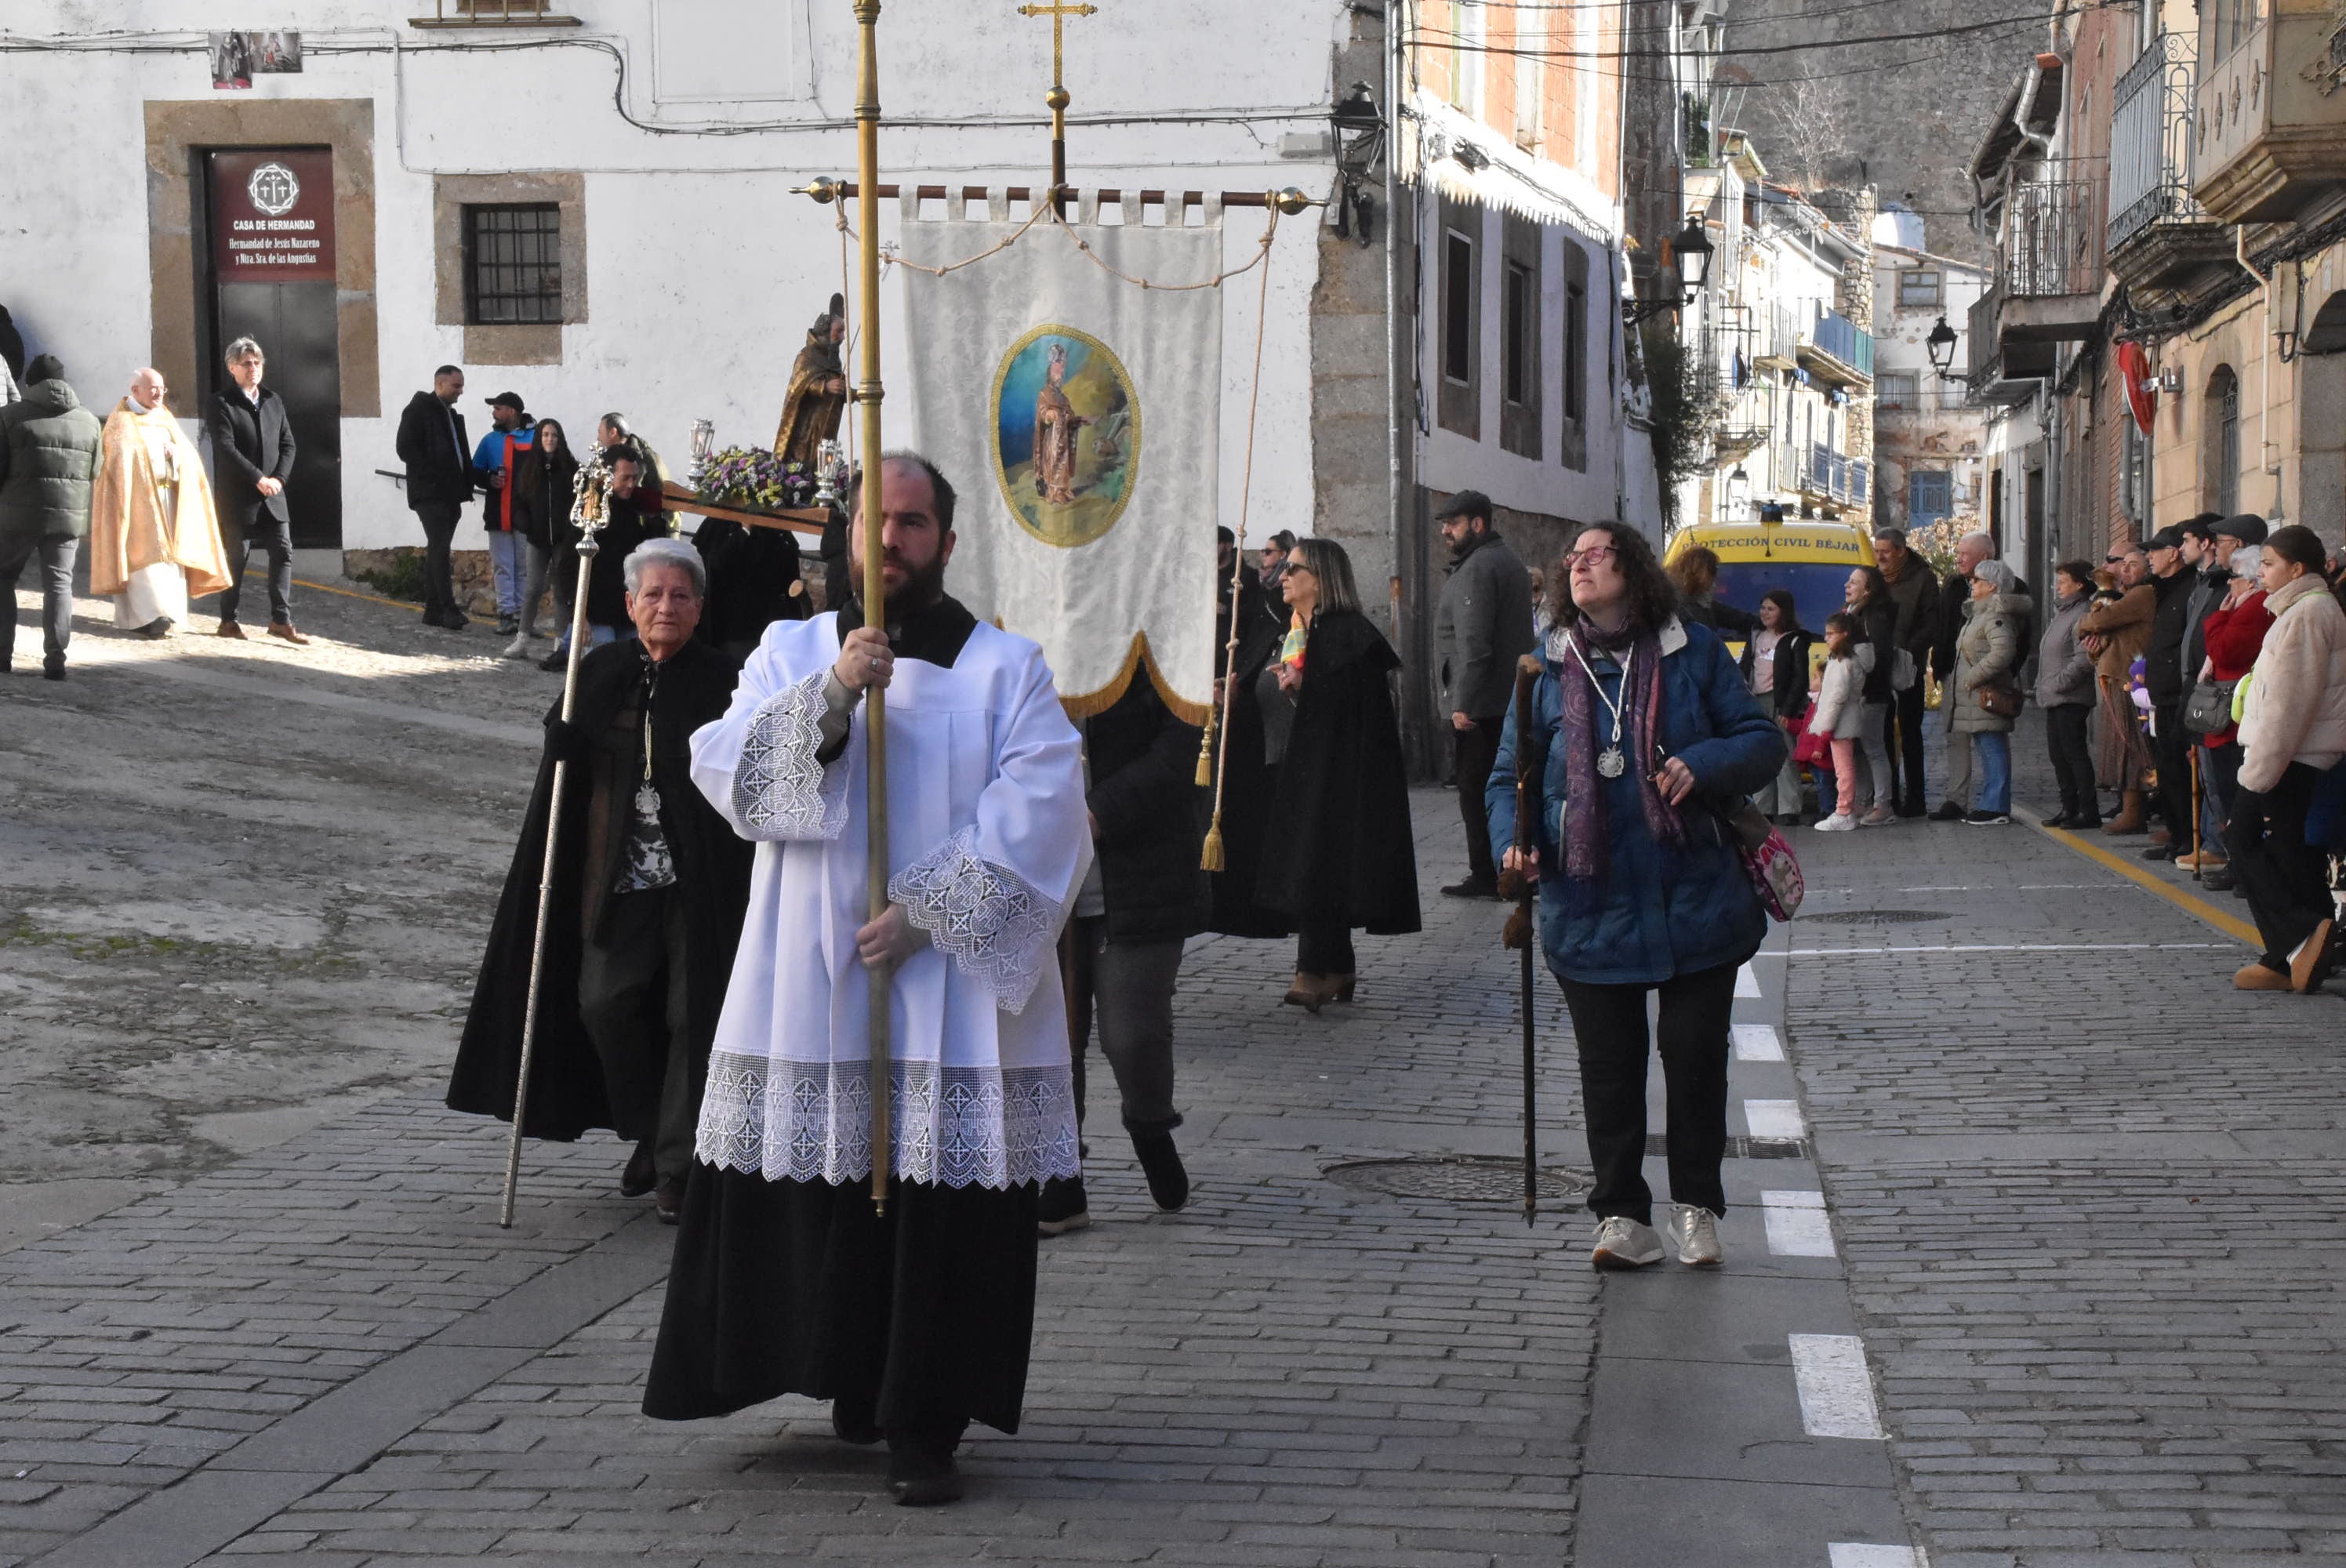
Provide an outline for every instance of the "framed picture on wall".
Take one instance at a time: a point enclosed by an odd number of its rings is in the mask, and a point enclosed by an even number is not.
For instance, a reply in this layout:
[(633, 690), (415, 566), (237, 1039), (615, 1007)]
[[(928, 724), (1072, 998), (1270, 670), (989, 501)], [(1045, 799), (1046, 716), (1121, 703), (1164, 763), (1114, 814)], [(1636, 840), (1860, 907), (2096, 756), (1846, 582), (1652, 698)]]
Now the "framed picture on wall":
[(213, 85), (216, 90), (249, 89), (254, 75), (298, 73), (301, 70), (301, 34), (297, 30), (214, 31), (208, 36)]

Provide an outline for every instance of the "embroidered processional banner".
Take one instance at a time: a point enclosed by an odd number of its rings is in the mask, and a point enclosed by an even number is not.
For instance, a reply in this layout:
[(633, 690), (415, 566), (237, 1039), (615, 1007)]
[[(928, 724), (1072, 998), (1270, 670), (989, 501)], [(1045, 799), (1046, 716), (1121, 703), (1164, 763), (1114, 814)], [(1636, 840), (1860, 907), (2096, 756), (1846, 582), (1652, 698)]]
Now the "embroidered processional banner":
[(913, 421), (926, 453), (961, 487), (952, 591), (975, 614), (1042, 645), (1068, 709), (1080, 716), (1107, 708), (1137, 676), (1152, 679), (1168, 704), (1192, 722), (1203, 721), (1211, 697), (1219, 455), (1220, 289), (1149, 287), (1211, 282), (1221, 271), (1223, 229), (1218, 205), (1202, 226), (1146, 227), (1137, 200), (1122, 209), (1123, 223), (1033, 223), (1010, 249), (941, 276), (929, 272), (989, 251), (1019, 232), (997, 202), (993, 215), (906, 221), (902, 228)]

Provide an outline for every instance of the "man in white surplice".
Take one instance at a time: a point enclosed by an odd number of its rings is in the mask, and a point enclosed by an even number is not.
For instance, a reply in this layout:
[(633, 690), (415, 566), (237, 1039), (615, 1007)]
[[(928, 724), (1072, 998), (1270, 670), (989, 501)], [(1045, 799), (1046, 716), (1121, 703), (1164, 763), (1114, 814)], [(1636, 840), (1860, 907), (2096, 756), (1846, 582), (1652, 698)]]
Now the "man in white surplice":
[[(760, 841), (750, 900), (714, 1045), (674, 1268), (644, 1408), (671, 1420), (720, 1414), (790, 1391), (832, 1401), (833, 1430), (847, 1441), (889, 1441), (891, 1487), (903, 1503), (950, 1502), (961, 1490), (951, 1454), (969, 1420), (1015, 1431), (1032, 1332), (1037, 1184), (1080, 1170), (1057, 937), (1092, 859), (1079, 744), (1038, 647), (977, 620), (943, 591), (955, 494), (924, 458), (892, 453), (883, 463), (884, 632), (866, 626), (862, 605), (768, 628), (725, 717), (692, 738), (695, 782), (745, 837)], [(883, 1217), (871, 1202), (867, 965), (891, 965), (892, 1193)], [(886, 689), (889, 909), (868, 922), (865, 690)], [(866, 530), (856, 515), (849, 545), (860, 585)]]

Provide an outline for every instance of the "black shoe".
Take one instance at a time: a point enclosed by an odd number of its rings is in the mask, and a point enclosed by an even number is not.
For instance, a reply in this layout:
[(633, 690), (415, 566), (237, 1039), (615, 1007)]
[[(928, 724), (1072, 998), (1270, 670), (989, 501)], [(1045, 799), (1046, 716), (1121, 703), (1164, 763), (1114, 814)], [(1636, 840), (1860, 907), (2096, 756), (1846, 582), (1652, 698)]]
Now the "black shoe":
[(885, 1434), (878, 1424), (872, 1400), (868, 1399), (840, 1397), (831, 1402), (831, 1423), (834, 1435), (843, 1442), (857, 1446), (868, 1446), (881, 1441)]
[(686, 1190), (686, 1178), (679, 1176), (659, 1182), (655, 1193), (655, 1203), (658, 1219), (662, 1225), (674, 1226), (679, 1223)]
[(1896, 809), (1896, 814), (1902, 818), (1921, 818), (1926, 816), (1926, 809), (1921, 799), (1915, 799), (1900, 804)]
[(911, 1507), (935, 1506), (958, 1502), (964, 1494), (964, 1481), (948, 1446), (941, 1452), (929, 1446), (899, 1447), (892, 1441), (887, 1484), (898, 1505)]
[(1082, 1179), (1079, 1176), (1072, 1178), (1051, 1178), (1042, 1185), (1037, 1211), (1037, 1230), (1041, 1237), (1052, 1237), (1088, 1227), (1087, 1202)]
[(2207, 891), (2222, 892), (2237, 891), (2238, 878), (2228, 868), (2217, 868), (2202, 874), (2200, 884)]
[(1131, 1133), (1136, 1153), (1144, 1172), (1152, 1198), (1160, 1211), (1169, 1213), (1179, 1212), (1185, 1206), (1189, 1194), (1189, 1181), (1169, 1131), (1138, 1132)]
[(2173, 842), (2160, 844), (2154, 844), (2141, 851), (2141, 859), (2153, 861), (2172, 861), (2179, 852)]
[(2042, 820), (2042, 826), (2051, 829), (2066, 829), (2072, 826), (2074, 820), (2074, 813), (2065, 809)]
[(469, 617), (459, 610), (450, 608), (442, 612), (434, 624), (449, 631), (463, 631), (469, 624)]
[(1488, 900), (1497, 897), (1496, 881), (1486, 881), (1471, 876), (1460, 882), (1441, 887), (1440, 891), (1445, 896), (1465, 899)]
[(1963, 814), (1962, 820), (1969, 825), (2010, 825), (2011, 820), (2008, 814), (1980, 809), (1975, 809)]
[(497, 636), (510, 637), (517, 635), (519, 627), (518, 617), (509, 615), (501, 615), (497, 623)]
[(566, 667), (568, 657), (566, 650), (559, 650), (550, 653), (537, 662), (542, 670), (552, 672), (563, 671)]
[(648, 1139), (637, 1144), (621, 1175), (618, 1189), (622, 1196), (630, 1198), (638, 1197), (653, 1191), (658, 1183), (651, 1142)]
[(66, 677), (66, 659), (63, 654), (46, 655), (42, 672), (44, 679), (63, 682)]
[(2098, 830), (2103, 823), (2103, 818), (2097, 813), (2075, 816), (2067, 825), (2071, 831), (2079, 831)]
[(1969, 820), (1965, 809), (1950, 800), (1943, 802), (1926, 814), (1930, 821), (1947, 822)]

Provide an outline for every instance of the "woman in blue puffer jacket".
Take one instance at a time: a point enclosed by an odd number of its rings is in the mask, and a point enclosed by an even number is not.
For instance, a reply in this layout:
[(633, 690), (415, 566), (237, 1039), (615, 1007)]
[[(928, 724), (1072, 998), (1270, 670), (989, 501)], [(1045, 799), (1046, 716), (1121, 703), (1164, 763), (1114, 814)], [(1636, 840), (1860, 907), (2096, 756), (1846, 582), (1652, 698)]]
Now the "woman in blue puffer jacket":
[(1677, 616), (1675, 589), (1643, 536), (1618, 524), (1584, 526), (1550, 579), (1559, 586), (1535, 693), (1536, 733), (1529, 738), (1544, 786), (1529, 852), (1515, 849), (1516, 718), (1509, 713), (1487, 794), (1494, 856), (1540, 877), (1540, 942), (1572, 1015), (1596, 1185), (1588, 1204), (1599, 1222), (1591, 1259), (1597, 1268), (1643, 1268), (1665, 1256), (1642, 1166), (1647, 1138), (1647, 993), (1659, 993), (1658, 1039), (1666, 1082), (1671, 1238), (1683, 1263), (1714, 1266), (1722, 1260), (1716, 1221), (1726, 1211), (1720, 1169), (1726, 1141), (1729, 1030), (1738, 969), (1760, 949), (1767, 921), (1726, 817), (1780, 769), (1788, 742), (1751, 694), (1714, 632)]

